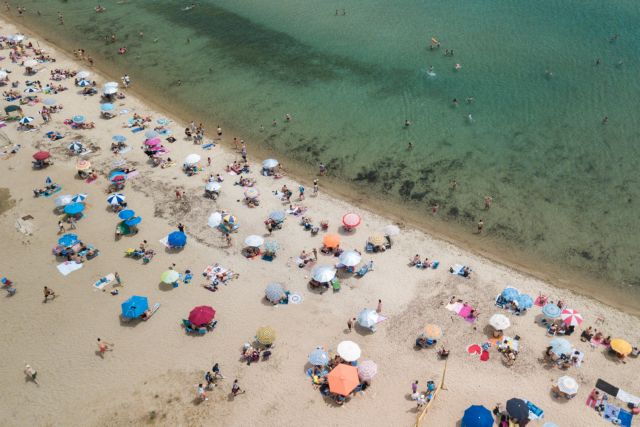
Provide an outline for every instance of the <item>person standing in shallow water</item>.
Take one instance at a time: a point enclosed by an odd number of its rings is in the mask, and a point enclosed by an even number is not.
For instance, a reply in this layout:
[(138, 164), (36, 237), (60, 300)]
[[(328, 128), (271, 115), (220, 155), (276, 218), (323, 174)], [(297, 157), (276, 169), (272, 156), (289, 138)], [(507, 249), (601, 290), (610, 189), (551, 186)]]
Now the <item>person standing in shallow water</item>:
[(483, 229), (484, 225), (483, 219), (480, 219), (477, 225), (477, 234), (481, 234)]

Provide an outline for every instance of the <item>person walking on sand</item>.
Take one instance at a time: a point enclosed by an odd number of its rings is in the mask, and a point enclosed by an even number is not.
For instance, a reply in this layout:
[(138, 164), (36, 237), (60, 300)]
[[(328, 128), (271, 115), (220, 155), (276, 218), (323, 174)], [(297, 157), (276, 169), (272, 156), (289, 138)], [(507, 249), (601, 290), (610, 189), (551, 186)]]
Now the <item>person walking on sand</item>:
[(313, 194), (316, 198), (318, 196), (319, 190), (318, 179), (314, 179), (313, 182)]
[(418, 388), (418, 380), (414, 380), (416, 381), (411, 384), (412, 395), (413, 394), (414, 396), (417, 392)]
[(43, 291), (44, 297), (44, 301), (42, 302), (46, 303), (48, 300), (50, 296), (52, 298), (50, 299), (55, 299), (56, 295), (54, 291), (46, 286), (45, 285)]
[(304, 200), (304, 194), (305, 190), (304, 186), (300, 185), (299, 188), (299, 200), (302, 201)]
[(486, 210), (490, 209), (493, 200), (492, 197), (487, 195), (487, 196), (484, 197), (484, 207)]
[(120, 276), (118, 272), (115, 272), (114, 274), (117, 286), (123, 286), (123, 284)]
[(480, 219), (477, 225), (477, 233), (481, 235), (484, 225), (483, 219)]
[(97, 342), (99, 354), (103, 359), (106, 351), (113, 351), (113, 348), (111, 348), (115, 345), (112, 343), (108, 343), (102, 340), (100, 339), (102, 338), (97, 338)]
[(376, 314), (377, 312), (378, 314), (382, 312), (382, 300), (380, 299), (379, 298), (378, 303), (376, 310)]
[(312, 250), (312, 252), (314, 256), (314, 260), (317, 261), (318, 261), (318, 255), (317, 248), (314, 247)]
[(350, 332), (351, 332), (353, 328), (354, 324), (356, 320), (356, 318), (350, 318), (347, 323), (349, 333)]
[(58, 221), (58, 234), (62, 234), (66, 232), (63, 221), (59, 220), (61, 221)]
[(247, 391), (241, 389), (238, 383), (238, 381), (239, 380), (235, 379), (232, 386), (232, 392), (233, 396), (237, 396), (239, 394), (243, 394)]
[(39, 384), (36, 378), (37, 376), (37, 371), (28, 364), (25, 364), (24, 372), (27, 377), (37, 385), (39, 385)]
[(199, 383), (197, 387), (197, 397), (202, 401), (208, 401), (208, 400), (205, 389), (202, 383)]
[(212, 372), (214, 376), (214, 377), (218, 377), (222, 379), (226, 378), (221, 374), (221, 372), (219, 367), (219, 363), (215, 363), (212, 368)]

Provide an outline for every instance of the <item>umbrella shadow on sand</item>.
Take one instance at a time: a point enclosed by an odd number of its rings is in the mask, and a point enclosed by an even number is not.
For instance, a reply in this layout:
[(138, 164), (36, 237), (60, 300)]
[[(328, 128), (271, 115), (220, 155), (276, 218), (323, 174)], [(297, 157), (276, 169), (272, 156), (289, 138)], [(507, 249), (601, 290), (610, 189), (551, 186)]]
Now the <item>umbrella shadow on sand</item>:
[(158, 287), (159, 290), (164, 292), (168, 292), (173, 290), (174, 288), (173, 284), (167, 284), (163, 282), (159, 282)]
[(373, 334), (376, 332), (369, 328), (363, 327), (357, 323), (354, 325), (354, 329), (356, 333), (362, 336), (368, 336)]

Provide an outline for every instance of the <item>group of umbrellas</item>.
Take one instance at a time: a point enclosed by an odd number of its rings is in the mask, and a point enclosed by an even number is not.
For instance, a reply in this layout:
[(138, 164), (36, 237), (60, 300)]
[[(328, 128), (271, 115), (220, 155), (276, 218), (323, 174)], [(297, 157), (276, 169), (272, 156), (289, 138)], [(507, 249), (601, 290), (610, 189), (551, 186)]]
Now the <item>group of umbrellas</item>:
[(74, 216), (79, 214), (83, 212), (85, 208), (84, 202), (87, 198), (87, 194), (80, 193), (75, 195), (66, 195), (58, 196), (54, 201), (55, 205), (59, 208), (63, 208), (65, 214)]
[(136, 215), (134, 211), (130, 209), (126, 209), (119, 212), (118, 216), (123, 222), (126, 226), (130, 227), (138, 225), (142, 220), (142, 217)]
[(577, 311), (573, 309), (562, 309), (555, 304), (549, 303), (542, 307), (542, 312), (545, 317), (549, 319), (556, 319), (560, 318), (565, 325), (570, 326), (578, 326), (583, 323), (583, 318), (581, 314)]
[(520, 310), (525, 310), (531, 308), (533, 305), (533, 300), (530, 295), (525, 294), (521, 294), (516, 288), (508, 287), (503, 290), (501, 294), (502, 298), (508, 302), (513, 302), (517, 305)]

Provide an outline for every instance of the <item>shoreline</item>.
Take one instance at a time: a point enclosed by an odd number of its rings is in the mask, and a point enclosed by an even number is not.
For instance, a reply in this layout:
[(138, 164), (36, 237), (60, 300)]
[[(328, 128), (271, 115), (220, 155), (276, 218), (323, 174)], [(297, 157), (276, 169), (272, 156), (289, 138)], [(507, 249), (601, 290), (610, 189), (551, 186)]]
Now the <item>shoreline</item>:
[[(550, 261), (537, 258), (535, 252), (529, 252), (508, 242), (500, 241), (485, 235), (480, 237), (470, 231), (472, 226), (466, 227), (458, 223), (430, 217), (430, 213), (421, 214), (417, 209), (407, 208), (400, 213), (396, 213), (399, 200), (379, 199), (374, 202), (366, 200), (375, 195), (361, 194), (355, 184), (348, 182), (349, 188), (345, 188), (340, 178), (328, 175), (321, 177), (323, 191), (336, 198), (386, 218), (407, 228), (415, 229), (441, 241), (533, 278), (541, 280), (552, 286), (572, 291), (640, 318), (640, 290), (634, 291), (630, 286), (627, 292), (619, 285), (600, 277), (594, 277), (573, 267), (564, 267)], [(153, 91), (137, 90), (135, 80), (134, 85), (126, 90), (127, 94), (132, 95), (155, 110), (173, 119), (177, 123), (185, 124), (192, 120), (203, 123), (211, 134), (216, 124), (221, 124), (227, 136), (224, 140), (215, 140), (217, 145), (223, 146), (226, 152), (234, 154), (236, 158), (240, 158), (238, 152), (233, 149), (227, 135), (242, 135), (232, 123), (214, 122), (201, 116), (191, 117), (171, 109), (163, 101), (162, 97), (154, 96)], [(310, 165), (304, 164), (295, 160), (278, 158), (283, 165), (286, 161), (286, 170), (289, 177), (304, 184), (308, 187), (316, 176), (315, 172), (310, 172)], [(17, 27), (25, 34), (32, 34), (45, 42), (74, 62), (80, 63), (70, 51), (53, 42), (39, 31), (21, 23), (17, 18), (4, 15), (2, 19)], [(252, 157), (261, 160), (271, 157), (275, 154), (262, 146), (259, 141), (247, 141)], [(82, 62), (89, 69), (108, 80), (120, 81), (120, 76), (106, 71), (100, 67), (102, 60), (98, 58), (97, 65), (91, 66)]]

